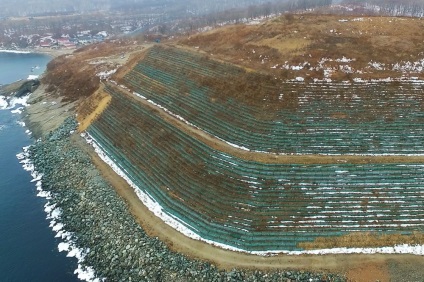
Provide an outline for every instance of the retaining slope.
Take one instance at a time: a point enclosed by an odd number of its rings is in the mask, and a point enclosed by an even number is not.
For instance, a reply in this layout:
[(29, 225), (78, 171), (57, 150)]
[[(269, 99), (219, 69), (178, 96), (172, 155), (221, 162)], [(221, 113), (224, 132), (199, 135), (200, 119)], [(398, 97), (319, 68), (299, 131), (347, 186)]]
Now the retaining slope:
[(312, 241), (319, 237), (339, 236), (353, 232), (372, 232), (409, 234), (423, 229), (424, 219), (423, 202), (424, 166), (420, 164), (381, 164), (355, 165), (349, 164), (313, 165), (269, 164), (246, 161), (212, 149), (162, 120), (156, 112), (146, 108), (114, 88), (106, 87), (106, 91), (112, 96), (111, 104), (87, 130), (105, 150), (110, 157), (115, 160), (137, 186), (163, 207), (164, 211), (176, 219), (188, 229), (206, 239), (239, 249), (254, 252), (285, 250), (289, 251), (300, 250), (298, 243)]
[(422, 93), (422, 85), (412, 83), (396, 84), (390, 83), (322, 84), (287, 83), (266, 75), (250, 72), (232, 65), (215, 61), (204, 55), (175, 48), (155, 46), (146, 55), (124, 78), (124, 82), (129, 88), (175, 113), (201, 129), (233, 144), (255, 151), (294, 154), (330, 154), (407, 155), (424, 154), (424, 130), (422, 126), (424, 119), (424, 99)]

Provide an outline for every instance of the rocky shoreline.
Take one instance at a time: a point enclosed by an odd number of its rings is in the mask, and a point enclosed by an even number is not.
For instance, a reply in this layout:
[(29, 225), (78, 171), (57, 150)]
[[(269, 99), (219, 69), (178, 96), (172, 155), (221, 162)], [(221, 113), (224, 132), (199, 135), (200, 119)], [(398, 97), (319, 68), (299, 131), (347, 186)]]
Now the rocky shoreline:
[[(268, 281), (345, 281), (344, 277), (337, 275), (299, 271), (278, 271), (270, 272), (246, 270), (238, 270), (226, 271), (218, 269), (210, 263), (191, 259), (181, 254), (173, 252), (162, 242), (155, 238), (149, 237), (131, 215), (124, 201), (120, 198), (112, 187), (103, 179), (89, 157), (73, 139), (80, 138), (75, 131), (76, 121), (72, 118), (68, 118), (59, 128), (51, 132), (41, 139), (28, 149), (27, 154), (39, 175), (42, 175), (42, 189), (49, 194), (49, 207), (62, 211), (54, 219), (61, 224), (52, 227), (62, 236), (72, 240), (74, 245), (85, 252), (85, 256), (81, 260), (82, 270), (94, 268), (97, 279), (111, 281)], [(86, 280), (94, 281), (93, 277), (86, 278), (80, 277)], [(61, 249), (69, 251), (66, 247)]]

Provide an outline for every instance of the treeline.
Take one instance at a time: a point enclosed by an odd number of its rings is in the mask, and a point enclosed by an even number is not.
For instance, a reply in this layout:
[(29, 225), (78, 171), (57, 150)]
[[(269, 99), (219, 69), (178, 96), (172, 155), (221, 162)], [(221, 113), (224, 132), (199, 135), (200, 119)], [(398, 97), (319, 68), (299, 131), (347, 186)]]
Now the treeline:
[(289, 5), (291, 10), (308, 9), (325, 6), (330, 5), (332, 4), (332, 0), (293, 0), (289, 2)]
[(195, 0), (123, 0), (119, 1), (107, 0), (92, 0), (90, 1), (82, 0), (3, 0), (0, 3), (0, 17), (23, 16), (29, 16), (27, 17), (69, 14), (75, 13), (75, 14), (94, 11), (121, 12), (127, 11), (132, 12), (153, 13), (168, 14), (169, 18), (176, 18), (187, 15), (190, 16), (199, 16), (214, 13), (221, 13), (228, 10), (235, 10), (246, 9), (247, 7), (260, 6), (266, 7), (273, 6), (283, 6), (292, 9), (307, 9), (331, 4), (332, 0), (232, 0), (217, 0), (213, 1)]
[(277, 1), (268, 1), (264, 3), (242, 7), (213, 12), (199, 16), (192, 16), (180, 21), (179, 24), (167, 29), (163, 27), (167, 24), (161, 26), (162, 31), (166, 30), (166, 31), (171, 33), (178, 32), (191, 32), (207, 26), (214, 26), (229, 23), (242, 23), (253, 19), (275, 15), (288, 12), (307, 10), (330, 5), (332, 4), (332, 0), (289, 0)]
[(424, 16), (424, 0), (362, 0), (346, 0), (341, 3), (344, 4), (359, 4), (364, 6), (368, 10), (376, 14), (382, 15), (397, 16), (422, 17)]
[[(233, 9), (243, 8), (252, 5), (260, 5), (268, 2), (270, 0), (217, 0), (213, 1), (195, 0), (121, 0), (119, 1), (107, 0), (32, 0), (2, 0), (0, 3), (0, 17), (27, 16), (38, 16), (59, 15), (63, 14), (91, 12), (95, 11), (120, 12), (128, 11), (133, 12), (170, 14), (171, 17), (177, 17), (186, 14), (194, 14), (198, 15)], [(287, 0), (282, 1), (287, 3)]]

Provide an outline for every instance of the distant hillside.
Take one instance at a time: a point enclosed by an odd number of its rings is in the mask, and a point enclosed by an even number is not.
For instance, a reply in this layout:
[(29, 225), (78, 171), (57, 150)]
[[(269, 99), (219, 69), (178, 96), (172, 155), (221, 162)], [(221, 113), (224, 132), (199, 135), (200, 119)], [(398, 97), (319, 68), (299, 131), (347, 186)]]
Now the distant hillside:
[(397, 16), (403, 16), (424, 17), (424, 0), (344, 0), (341, 4), (356, 4), (363, 5), (373, 12), (377, 14)]
[[(8, 0), (0, 2), (0, 16), (4, 17), (17, 16), (32, 16), (58, 14), (75, 13), (97, 11), (133, 11), (137, 10), (149, 13), (153, 12), (160, 13), (185, 13), (190, 15), (206, 13), (230, 9), (246, 7), (250, 5), (258, 5), (277, 1), (255, 0), (222, 0), (212, 1), (190, 0), (183, 1), (167, 0), (124, 0), (120, 1), (104, 0), (95, 0), (91, 1), (77, 0), (53, 0), (49, 1), (45, 0), (17, 0), (15, 1)], [(298, 1), (286, 0), (281, 2), (296, 2)], [(311, 1), (302, 1), (306, 3)]]

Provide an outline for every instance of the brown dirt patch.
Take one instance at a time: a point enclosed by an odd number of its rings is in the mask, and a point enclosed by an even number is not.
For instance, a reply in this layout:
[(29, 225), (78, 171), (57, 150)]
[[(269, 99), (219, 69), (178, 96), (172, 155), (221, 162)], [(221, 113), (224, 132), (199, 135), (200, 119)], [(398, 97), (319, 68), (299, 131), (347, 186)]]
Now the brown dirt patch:
[(151, 45), (143, 45), (142, 47), (143, 51), (135, 51), (129, 54), (126, 63), (120, 68), (118, 70), (113, 76), (113, 80), (120, 82), (121, 82), (123, 77), (131, 70), (136, 66), (138, 62), (144, 58), (146, 53), (148, 49)]
[(101, 115), (112, 99), (111, 96), (104, 92), (103, 87), (99, 87), (101, 88), (95, 92), (95, 93), (81, 103), (78, 108), (78, 112), (77, 119), (79, 123), (79, 131), (81, 132), (86, 130), (95, 119)]
[[(76, 50), (71, 54), (60, 56), (50, 62), (47, 66), (46, 74), (41, 81), (46, 85), (48, 85), (47, 92), (60, 93), (64, 100), (73, 102), (83, 98), (88, 97), (96, 91), (100, 85), (100, 78), (95, 74), (97, 73), (116, 68), (127, 60), (129, 54), (136, 52), (144, 48), (143, 45), (135, 45), (133, 41), (115, 40), (90, 45)], [(125, 54), (124, 59), (120, 59), (121, 53)], [(103, 63), (94, 63), (96, 60)]]
[(368, 264), (363, 264), (358, 267), (354, 268), (348, 270), (347, 274), (346, 274), (348, 281), (355, 282), (374, 282), (379, 281), (381, 282), (390, 281), (390, 277), (388, 268), (387, 264), (380, 262), (373, 262)]

